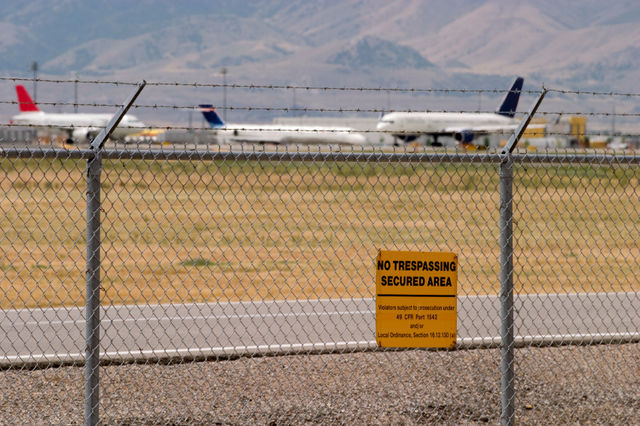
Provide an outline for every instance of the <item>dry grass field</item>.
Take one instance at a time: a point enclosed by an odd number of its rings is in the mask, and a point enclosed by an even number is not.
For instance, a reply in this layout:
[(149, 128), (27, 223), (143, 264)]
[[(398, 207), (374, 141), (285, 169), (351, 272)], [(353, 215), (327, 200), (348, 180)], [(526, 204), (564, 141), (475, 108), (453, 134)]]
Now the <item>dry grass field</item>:
[[(496, 294), (499, 288), (499, 186), (497, 165), (247, 162), (160, 161), (104, 160), (102, 196), (102, 299), (105, 304), (177, 303), (240, 300), (351, 297), (373, 297), (375, 285), (374, 259), (379, 249), (451, 251), (459, 255), (459, 294)], [(632, 167), (515, 165), (514, 212), (515, 283), (517, 292), (638, 291), (640, 221), (638, 217), (638, 170)], [(10, 308), (84, 305), (85, 279), (85, 162), (72, 160), (1, 160), (0, 239), (0, 308)]]

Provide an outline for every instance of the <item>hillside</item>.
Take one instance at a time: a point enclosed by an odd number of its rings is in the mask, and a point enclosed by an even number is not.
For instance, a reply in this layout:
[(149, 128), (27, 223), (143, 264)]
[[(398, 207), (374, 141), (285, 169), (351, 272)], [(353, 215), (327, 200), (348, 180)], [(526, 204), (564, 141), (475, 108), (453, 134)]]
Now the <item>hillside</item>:
[[(3, 58), (1, 69), (5, 76), (32, 76), (28, 66), (37, 59), (41, 76), (131, 80), (146, 80), (220, 83), (222, 67), (227, 69), (228, 82), (236, 83), (382, 87), (504, 88), (515, 74), (525, 76), (527, 87), (554, 86), (570, 89), (640, 92), (640, 4), (632, 1), (557, 0), (553, 1), (448, 0), (346, 1), (333, 0), (276, 2), (271, 0), (253, 0), (240, 2), (195, 0), (180, 4), (164, 0), (122, 1), (34, 0), (19, 2), (7, 2), (0, 5), (0, 52)], [(289, 104), (291, 94), (271, 94), (268, 100), (254, 93), (252, 99), (259, 104), (272, 100)], [(186, 93), (176, 98), (187, 100)]]

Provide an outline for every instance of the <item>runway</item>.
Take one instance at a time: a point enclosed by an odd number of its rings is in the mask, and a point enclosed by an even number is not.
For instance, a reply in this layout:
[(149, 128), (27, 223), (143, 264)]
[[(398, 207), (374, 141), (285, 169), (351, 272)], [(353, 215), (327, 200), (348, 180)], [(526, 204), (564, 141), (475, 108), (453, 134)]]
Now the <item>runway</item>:
[[(128, 362), (150, 360), (190, 360), (220, 357), (225, 358), (254, 354), (265, 354), (370, 350), (375, 348), (375, 303), (373, 299), (328, 299), (321, 300), (264, 301), (222, 303), (114, 306), (104, 307), (101, 312), (101, 360), (115, 362)], [(521, 295), (514, 297), (516, 345), (580, 344), (640, 341), (640, 317), (635, 309), (640, 305), (640, 292), (548, 295)], [(0, 351), (0, 366), (77, 364), (83, 362), (85, 333), (84, 308), (29, 309), (0, 311)], [(500, 305), (498, 296), (458, 296), (458, 347), (497, 347), (500, 343)]]

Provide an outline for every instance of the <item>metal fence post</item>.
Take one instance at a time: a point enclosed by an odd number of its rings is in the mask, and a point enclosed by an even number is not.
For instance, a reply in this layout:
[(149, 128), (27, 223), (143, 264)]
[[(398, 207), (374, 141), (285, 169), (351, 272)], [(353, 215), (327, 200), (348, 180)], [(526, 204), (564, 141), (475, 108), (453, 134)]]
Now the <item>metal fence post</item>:
[(500, 276), (501, 281), (500, 290), (501, 314), (501, 382), (502, 408), (501, 421), (503, 425), (514, 425), (514, 363), (513, 288), (513, 232), (512, 225), (513, 221), (512, 200), (513, 170), (513, 159), (510, 153), (501, 160), (499, 173), (500, 179)]
[(101, 202), (100, 195), (102, 163), (101, 149), (106, 141), (117, 126), (146, 84), (144, 80), (105, 127), (90, 144), (94, 156), (87, 161), (87, 255), (86, 296), (86, 339), (85, 362), (85, 425), (97, 425), (99, 421), (99, 373), (100, 351), (100, 272), (101, 264), (100, 260), (101, 228), (100, 216)]
[(87, 165), (87, 271), (86, 294), (86, 355), (85, 370), (85, 424), (90, 425), (96, 425), (99, 421), (98, 409), (99, 399), (99, 383), (100, 319), (100, 210), (101, 206), (100, 193), (102, 161), (101, 154), (97, 151), (94, 157), (88, 160)]
[(515, 417), (514, 329), (513, 260), (513, 160), (512, 153), (525, 130), (546, 94), (548, 90), (543, 87), (541, 94), (510, 138), (502, 152), (503, 155), (499, 170), (500, 182), (500, 270), (501, 336), (501, 398), (502, 402), (501, 423), (505, 425), (515, 425)]

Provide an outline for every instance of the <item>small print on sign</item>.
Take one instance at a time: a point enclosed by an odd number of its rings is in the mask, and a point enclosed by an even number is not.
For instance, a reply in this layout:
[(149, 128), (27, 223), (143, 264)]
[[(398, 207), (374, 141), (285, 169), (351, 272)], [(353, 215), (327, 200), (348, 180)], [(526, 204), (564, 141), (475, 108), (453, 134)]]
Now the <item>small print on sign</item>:
[(420, 348), (451, 348), (455, 346), (457, 334), (457, 278), (458, 262), (457, 255), (452, 253), (396, 251), (379, 251), (376, 261), (376, 339), (378, 346), (385, 347)]

